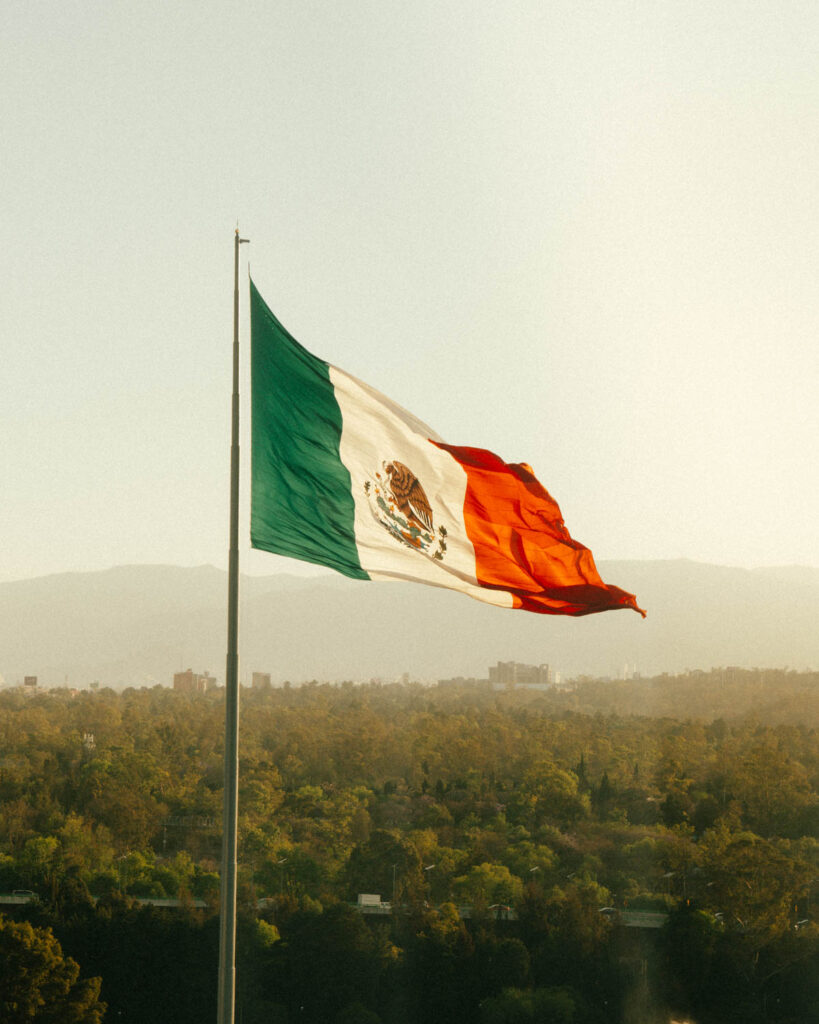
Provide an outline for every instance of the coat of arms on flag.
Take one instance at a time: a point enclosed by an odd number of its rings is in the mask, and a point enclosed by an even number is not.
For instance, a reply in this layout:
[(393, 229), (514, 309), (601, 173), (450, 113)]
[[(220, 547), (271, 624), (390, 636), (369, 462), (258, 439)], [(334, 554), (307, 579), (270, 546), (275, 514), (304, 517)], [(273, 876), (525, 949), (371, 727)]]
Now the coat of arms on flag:
[(383, 472), (376, 471), (372, 477), (364, 482), (364, 491), (368, 498), (372, 513), (377, 522), (400, 543), (415, 549), (439, 561), (443, 561), (447, 548), (446, 540), (448, 532), (444, 524), (435, 529), (433, 512), (423, 487), (413, 472), (398, 460), (383, 463)]

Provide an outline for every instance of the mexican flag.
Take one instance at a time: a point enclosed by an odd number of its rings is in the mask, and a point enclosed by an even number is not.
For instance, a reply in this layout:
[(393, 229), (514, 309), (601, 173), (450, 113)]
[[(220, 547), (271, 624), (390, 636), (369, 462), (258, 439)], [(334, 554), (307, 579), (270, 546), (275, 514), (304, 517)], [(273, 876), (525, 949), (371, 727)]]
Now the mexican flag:
[(581, 615), (617, 608), (631, 608), (643, 614), (634, 596), (602, 582), (589, 549), (570, 538), (557, 504), (526, 464), (507, 464), (488, 450), (448, 445), (421, 421), (373, 388), (306, 351), (277, 320), (251, 281), (252, 425), (251, 544), (256, 548), (333, 568), (349, 577), (365, 580), (405, 580), (453, 589), (490, 604), (550, 614)]

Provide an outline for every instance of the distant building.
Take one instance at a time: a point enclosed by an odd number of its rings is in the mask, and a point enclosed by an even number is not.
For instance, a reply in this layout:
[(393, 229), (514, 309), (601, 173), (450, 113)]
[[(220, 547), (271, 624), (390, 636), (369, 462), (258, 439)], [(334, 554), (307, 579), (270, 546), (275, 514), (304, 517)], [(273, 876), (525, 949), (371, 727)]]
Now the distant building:
[(193, 673), (191, 669), (186, 670), (188, 671), (175, 673), (173, 681), (173, 689), (180, 692), (190, 693), (201, 692), (204, 688), (203, 686), (200, 691), (199, 676)]
[(200, 675), (193, 673), (190, 668), (184, 672), (174, 673), (173, 689), (185, 693), (203, 693), (215, 688), (217, 684), (216, 678), (206, 673)]
[(532, 665), (514, 662), (499, 662), (494, 666), (489, 668), (489, 680), (492, 690), (504, 690), (522, 688), (544, 690), (552, 688), (556, 683), (556, 675), (552, 667), (548, 664)]
[(24, 686), (29, 688), (36, 689), (38, 685), (38, 676), (24, 676)]
[(256, 672), (252, 672), (252, 682), (251, 684), (253, 689), (269, 689), (271, 686), (271, 673)]
[(466, 686), (487, 687), (490, 682), (486, 679), (478, 679), (474, 677), (467, 677), (460, 676), (446, 679), (438, 679), (438, 687), (457, 686)]

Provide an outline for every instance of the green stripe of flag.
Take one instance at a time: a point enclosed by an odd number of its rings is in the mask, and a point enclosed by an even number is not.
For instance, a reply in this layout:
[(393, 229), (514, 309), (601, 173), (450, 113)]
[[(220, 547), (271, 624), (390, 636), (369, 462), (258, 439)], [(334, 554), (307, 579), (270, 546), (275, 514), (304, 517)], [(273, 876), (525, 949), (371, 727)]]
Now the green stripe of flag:
[(251, 479), (251, 544), (256, 548), (327, 566), (353, 578), (370, 578), (361, 567), (354, 534), (354, 508), (350, 474), (339, 458), (342, 418), (329, 375), (329, 365), (306, 351), (278, 321), (250, 281), (251, 322), (252, 424)]

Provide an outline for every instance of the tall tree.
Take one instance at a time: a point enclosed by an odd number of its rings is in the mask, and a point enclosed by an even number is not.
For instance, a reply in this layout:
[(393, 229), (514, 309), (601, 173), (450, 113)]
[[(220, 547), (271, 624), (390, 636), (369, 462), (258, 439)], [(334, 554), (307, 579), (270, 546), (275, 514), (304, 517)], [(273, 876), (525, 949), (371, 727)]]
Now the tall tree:
[(107, 1007), (99, 999), (101, 978), (79, 979), (80, 968), (74, 960), (63, 955), (62, 948), (50, 929), (34, 928), (28, 922), (16, 923), (0, 917), (0, 1019), (6, 1024), (101, 1024)]

